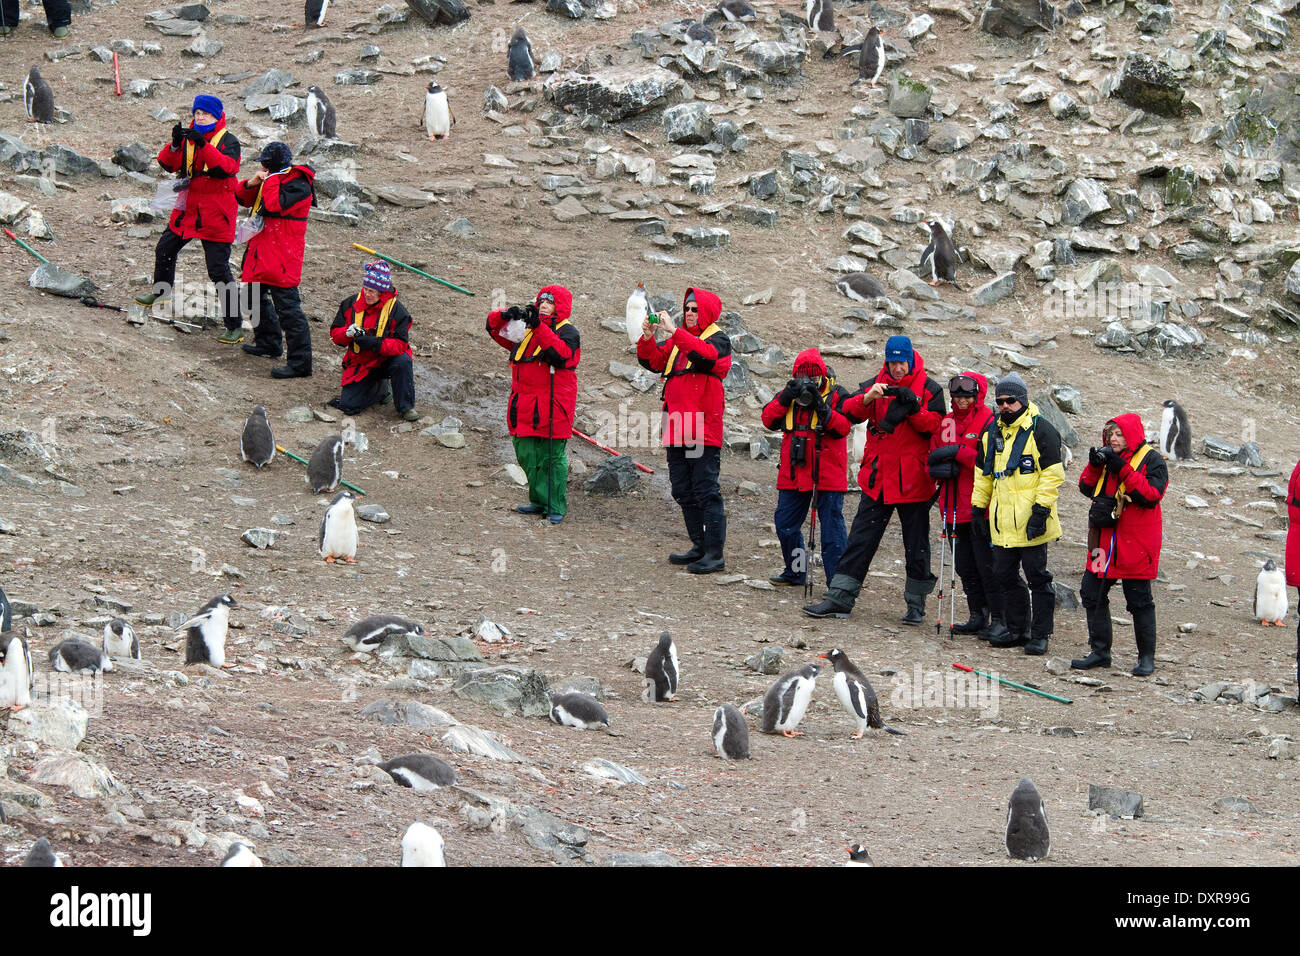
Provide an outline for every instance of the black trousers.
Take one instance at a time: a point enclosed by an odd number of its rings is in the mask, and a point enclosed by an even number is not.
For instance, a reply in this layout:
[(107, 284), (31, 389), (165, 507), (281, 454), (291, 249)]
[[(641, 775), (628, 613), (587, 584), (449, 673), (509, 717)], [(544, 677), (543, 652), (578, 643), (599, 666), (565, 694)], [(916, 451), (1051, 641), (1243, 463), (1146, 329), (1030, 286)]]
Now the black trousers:
[[(71, 6), (69, 0), (44, 0), (44, 8), (48, 24), (50, 30), (71, 25)], [(19, 23), (20, 7), (20, 0), (0, 0), (0, 26), (15, 27)]]
[(1079, 597), (1086, 614), (1090, 646), (1105, 653), (1110, 652), (1113, 636), (1113, 627), (1110, 615), (1109, 592), (1118, 579), (1121, 583), (1126, 602), (1126, 608), (1134, 618), (1136, 631), (1144, 611), (1156, 607), (1149, 580), (1103, 578), (1085, 570), (1081, 580)]
[[(225, 327), (230, 331), (241, 327), (239, 308), (239, 288), (230, 269), (231, 243), (223, 243), (202, 239), (202, 243), (208, 277), (216, 286), (221, 305)], [(190, 240), (183, 238), (169, 227), (163, 233), (156, 248), (154, 276), (154, 292), (166, 296), (172, 296), (175, 283), (176, 262), (179, 252)]]
[[(310, 329), (301, 305), (300, 293), (297, 287), (277, 287), (259, 283), (246, 285), (254, 333), (254, 345), (278, 354), (287, 347), (287, 365), (300, 375), (310, 375), (312, 371), (312, 355)], [(255, 304), (251, 299), (256, 294)]]
[(707, 446), (690, 448), (670, 447), (666, 450), (672, 496), (682, 510), (684, 522), (693, 544), (705, 549), (712, 547), (721, 550), (725, 544), (726, 520), (723, 497), (719, 486), (721, 447)]
[(850, 530), (846, 548), (839, 561), (836, 571), (837, 575), (846, 575), (859, 582), (863, 581), (875, 556), (891, 516), (897, 511), (901, 527), (905, 556), (906, 577), (910, 581), (930, 583), (936, 580), (930, 569), (931, 559), (929, 535), (929, 514), (932, 502), (904, 503), (889, 505), (863, 494)]
[[(974, 532), (972, 524), (968, 522), (956, 525), (955, 560), (955, 571), (960, 578), (972, 612), (981, 609), (988, 611), (992, 616), (1002, 619), (1004, 614), (1004, 604), (1001, 591), (994, 576), (993, 561), (993, 550), (989, 541), (981, 538)], [(1017, 575), (1017, 586), (1022, 586)]]
[(386, 394), (386, 387), (390, 382), (397, 413), (403, 413), (413, 408), (415, 403), (414, 370), (410, 355), (398, 355), (376, 365), (366, 378), (344, 386), (339, 397), (328, 403), (348, 415), (355, 415), (381, 401)]
[[(1034, 639), (1046, 639), (1052, 635), (1054, 624), (1055, 594), (1051, 586), (1053, 578), (1047, 567), (1047, 545), (1013, 548), (993, 546), (994, 577), (1004, 599), (1004, 622), (1013, 634), (1030, 633)], [(1029, 587), (1019, 580), (1019, 572), (1022, 567)], [(1032, 594), (1032, 623), (1030, 617)]]

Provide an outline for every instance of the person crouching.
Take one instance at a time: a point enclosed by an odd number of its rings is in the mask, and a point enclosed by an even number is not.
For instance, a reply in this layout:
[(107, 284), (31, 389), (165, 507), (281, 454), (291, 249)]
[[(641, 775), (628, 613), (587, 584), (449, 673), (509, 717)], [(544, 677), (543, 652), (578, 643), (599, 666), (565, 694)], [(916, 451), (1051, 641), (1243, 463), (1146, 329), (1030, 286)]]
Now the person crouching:
[(381, 261), (364, 266), (363, 288), (358, 296), (345, 298), (341, 303), (330, 330), (331, 341), (343, 349), (342, 393), (328, 403), (348, 415), (354, 415), (391, 397), (400, 416), (407, 421), (419, 421), (419, 413), (415, 410), (414, 370), (409, 338), (411, 317), (398, 298), (388, 263)]

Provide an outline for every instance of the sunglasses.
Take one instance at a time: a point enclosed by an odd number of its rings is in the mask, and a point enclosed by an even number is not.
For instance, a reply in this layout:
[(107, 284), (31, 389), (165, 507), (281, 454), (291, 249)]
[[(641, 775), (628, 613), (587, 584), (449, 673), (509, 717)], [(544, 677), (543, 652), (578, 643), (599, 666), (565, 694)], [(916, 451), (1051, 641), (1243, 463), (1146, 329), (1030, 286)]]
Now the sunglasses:
[(698, 312), (698, 308), (693, 305), (688, 305), (684, 307), (684, 312)]
[(999, 406), (1009, 406), (1017, 404), (1021, 401), (1017, 398), (1011, 397), (997, 397), (995, 400), (995, 404)]

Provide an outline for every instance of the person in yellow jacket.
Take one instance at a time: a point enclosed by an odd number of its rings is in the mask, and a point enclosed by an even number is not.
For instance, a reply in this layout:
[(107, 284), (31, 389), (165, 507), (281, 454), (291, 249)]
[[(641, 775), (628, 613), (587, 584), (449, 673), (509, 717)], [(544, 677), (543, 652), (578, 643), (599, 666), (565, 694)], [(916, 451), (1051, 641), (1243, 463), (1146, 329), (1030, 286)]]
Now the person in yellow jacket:
[[(1055, 600), (1051, 574), (1047, 569), (1047, 543), (1062, 536), (1057, 513), (1058, 490), (1065, 479), (1060, 435), (1028, 399), (1027, 386), (1014, 371), (999, 381), (995, 392), (998, 416), (978, 441), (972, 497), (972, 518), (978, 537), (992, 542), (994, 577), (1005, 598), (1005, 626), (989, 636), (992, 647), (1024, 646), (1025, 654), (1045, 655), (1053, 628)], [(1028, 587), (1019, 580), (1019, 570), (1023, 568)]]

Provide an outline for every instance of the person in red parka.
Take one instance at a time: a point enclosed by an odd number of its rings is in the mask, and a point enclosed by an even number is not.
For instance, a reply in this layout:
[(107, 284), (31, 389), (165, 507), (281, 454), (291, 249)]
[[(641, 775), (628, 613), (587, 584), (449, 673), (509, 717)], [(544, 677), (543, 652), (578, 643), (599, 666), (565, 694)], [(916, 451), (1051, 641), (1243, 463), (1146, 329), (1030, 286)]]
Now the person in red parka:
[(237, 202), (235, 197), (236, 177), (240, 163), (240, 142), (226, 127), (223, 105), (217, 97), (205, 93), (194, 97), (192, 125), (185, 129), (178, 123), (173, 127), (171, 143), (163, 147), (156, 159), (164, 169), (190, 179), (183, 193), (183, 207), (174, 210), (156, 248), (153, 289), (134, 300), (143, 307), (172, 295), (178, 252), (195, 237), (202, 242), (208, 276), (218, 289), (226, 332), (218, 340), (229, 345), (244, 341), (239, 306), (239, 290), (230, 268), (230, 255), (236, 228)]
[(314, 200), (314, 170), (308, 165), (293, 165), (290, 148), (282, 142), (270, 142), (257, 159), (264, 169), (236, 186), (236, 200), (263, 219), (263, 228), (248, 241), (241, 272), (241, 281), (246, 283), (246, 299), (254, 318), (254, 343), (242, 346), (247, 354), (276, 358), (282, 354), (282, 341), (287, 350), (287, 365), (271, 370), (274, 378), (309, 377), (312, 373), (311, 337), (298, 289), (301, 279), (308, 214)]
[[(666, 447), (672, 496), (682, 510), (692, 549), (669, 555), (670, 564), (685, 565), (690, 573), (702, 574), (725, 570), (726, 515), (719, 482), (723, 414), (725, 407), (723, 383), (732, 365), (732, 348), (729, 338), (717, 323), (722, 311), (720, 297), (705, 289), (687, 288), (683, 302), (682, 327), (676, 327), (670, 313), (657, 313), (654, 324), (646, 317), (637, 346), (637, 359), (644, 368), (663, 375), (663, 443)], [(670, 333), (665, 341), (658, 342), (654, 333), (657, 328)]]
[(931, 439), (946, 411), (942, 388), (927, 376), (923, 360), (906, 336), (897, 335), (887, 340), (883, 368), (869, 388), (848, 398), (840, 408), (852, 422), (868, 422), (868, 435), (857, 482), (863, 493), (849, 536), (848, 544), (823, 602), (802, 608), (809, 617), (849, 616), (892, 514), (898, 511), (905, 552), (906, 581), (904, 595), (908, 610), (902, 621), (912, 626), (924, 621), (926, 596), (932, 591), (937, 580), (930, 569), (929, 511), (935, 497), (935, 485), (926, 468)]
[(506, 420), (519, 464), (529, 479), (529, 503), (515, 508), (521, 514), (540, 514), (558, 525), (567, 513), (567, 440), (571, 437), (577, 397), (576, 369), (580, 361), (580, 334), (571, 321), (572, 293), (565, 286), (551, 285), (541, 289), (532, 305), (489, 312), (486, 329), (494, 341), (510, 351), (512, 382)]
[[(1300, 606), (1300, 462), (1298, 462), (1290, 477), (1286, 501), (1288, 522), (1285, 557), (1285, 572), (1287, 585), (1298, 587), (1298, 606)], [(1300, 684), (1300, 623), (1297, 627), (1297, 680)]]
[(1108, 595), (1115, 581), (1121, 581), (1128, 610), (1132, 617), (1139, 659), (1131, 674), (1146, 677), (1153, 672), (1157, 633), (1155, 605), (1150, 582), (1157, 577), (1162, 538), (1162, 516), (1160, 502), (1166, 491), (1169, 473), (1163, 456), (1146, 442), (1143, 424), (1137, 414), (1121, 414), (1104, 426), (1102, 447), (1090, 449), (1089, 462), (1079, 478), (1079, 491), (1093, 501), (1089, 511), (1089, 553), (1080, 588), (1080, 599), (1087, 617), (1090, 652), (1085, 658), (1071, 660), (1071, 667), (1083, 670), (1111, 665), (1112, 625)]
[(364, 266), (362, 293), (342, 299), (330, 331), (331, 340), (344, 350), (341, 395), (327, 403), (348, 415), (355, 415), (375, 404), (393, 399), (398, 413), (405, 421), (419, 421), (420, 415), (415, 409), (414, 368), (409, 339), (411, 317), (401, 302), (391, 279), (391, 268), (387, 262), (377, 261)]
[(940, 515), (944, 526), (955, 530), (954, 561), (956, 574), (961, 578), (970, 616), (966, 622), (952, 625), (952, 632), (963, 634), (977, 633), (986, 640), (990, 629), (1003, 620), (1003, 602), (994, 577), (991, 540), (979, 532), (984, 525), (971, 520), (971, 501), (975, 461), (980, 437), (994, 420), (994, 413), (986, 405), (988, 382), (985, 376), (967, 370), (952, 378), (948, 385), (952, 408), (933, 435), (928, 463), (930, 474), (939, 484)]
[(778, 497), (774, 521), (784, 560), (784, 571), (768, 579), (776, 585), (802, 585), (807, 582), (808, 564), (802, 525), (810, 507), (815, 507), (821, 530), (822, 561), (828, 585), (834, 574), (847, 540), (842, 510), (843, 498), (847, 488), (847, 436), (852, 424), (838, 409), (850, 393), (836, 384), (819, 351), (810, 347), (795, 358), (792, 380), (761, 411), (764, 427), (784, 432), (777, 482)]

